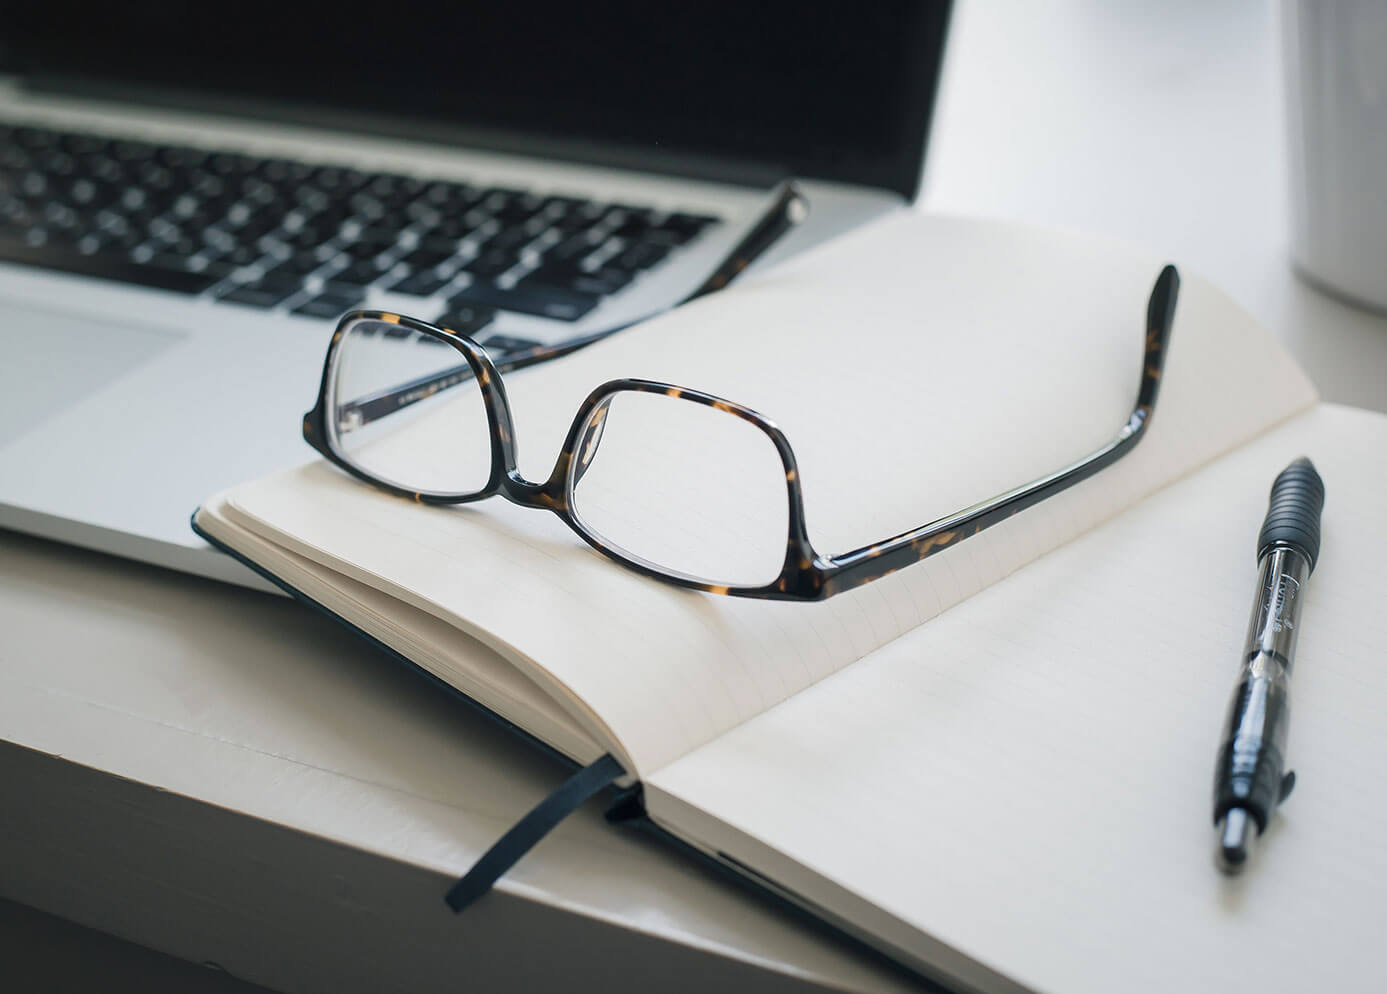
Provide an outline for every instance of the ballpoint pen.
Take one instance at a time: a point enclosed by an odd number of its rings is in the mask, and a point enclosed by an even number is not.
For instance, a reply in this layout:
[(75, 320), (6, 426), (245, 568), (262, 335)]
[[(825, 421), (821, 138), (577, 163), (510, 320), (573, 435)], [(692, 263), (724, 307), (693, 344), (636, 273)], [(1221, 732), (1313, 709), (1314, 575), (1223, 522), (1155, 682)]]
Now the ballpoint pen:
[(1258, 541), (1259, 585), (1247, 635), (1238, 682), (1231, 701), (1215, 772), (1213, 817), (1217, 830), (1216, 864), (1226, 873), (1240, 873), (1271, 815), (1294, 787), (1295, 774), (1283, 771), (1289, 719), (1289, 684), (1297, 639), (1303, 588), (1319, 556), (1321, 511), (1324, 503), (1324, 484), (1309, 459), (1302, 457), (1283, 469), (1274, 482)]

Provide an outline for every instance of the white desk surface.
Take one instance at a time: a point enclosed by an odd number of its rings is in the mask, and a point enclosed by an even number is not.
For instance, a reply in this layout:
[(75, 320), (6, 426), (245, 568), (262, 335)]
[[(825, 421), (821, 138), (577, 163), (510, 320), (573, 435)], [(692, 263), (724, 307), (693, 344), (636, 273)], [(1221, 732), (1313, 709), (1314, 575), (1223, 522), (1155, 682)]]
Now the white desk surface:
[[(29, 800), (0, 819), (0, 894), (270, 986), (298, 991), (644, 982), (669, 990), (753, 984), (766, 989), (896, 990), (901, 978), (585, 811), (561, 827), (464, 918), (443, 911), (440, 888), (557, 780), (554, 766), (336, 629), (287, 602), (0, 532), (0, 779)], [(1387, 320), (1348, 308), (1299, 283), (1287, 266), (1287, 203), (1276, 12), (1269, 3), (962, 3), (956, 13), (921, 209), (998, 216), (1095, 231), (1164, 248), (1171, 260), (1226, 287), (1284, 340), (1330, 399), (1387, 411)]]

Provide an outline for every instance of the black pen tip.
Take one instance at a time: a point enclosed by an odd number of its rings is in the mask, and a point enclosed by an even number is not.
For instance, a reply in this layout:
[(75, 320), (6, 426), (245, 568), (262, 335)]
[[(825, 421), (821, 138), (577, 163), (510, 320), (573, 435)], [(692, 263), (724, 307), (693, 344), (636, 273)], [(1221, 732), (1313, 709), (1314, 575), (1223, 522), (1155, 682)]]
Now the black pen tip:
[(1216, 854), (1216, 861), (1220, 870), (1227, 874), (1234, 875), (1240, 873), (1247, 860), (1247, 850), (1240, 844), (1227, 845), (1221, 843)]
[(1218, 842), (1215, 852), (1215, 860), (1220, 870), (1227, 874), (1234, 875), (1240, 873), (1247, 862), (1258, 835), (1257, 822), (1243, 808), (1231, 808), (1218, 825)]

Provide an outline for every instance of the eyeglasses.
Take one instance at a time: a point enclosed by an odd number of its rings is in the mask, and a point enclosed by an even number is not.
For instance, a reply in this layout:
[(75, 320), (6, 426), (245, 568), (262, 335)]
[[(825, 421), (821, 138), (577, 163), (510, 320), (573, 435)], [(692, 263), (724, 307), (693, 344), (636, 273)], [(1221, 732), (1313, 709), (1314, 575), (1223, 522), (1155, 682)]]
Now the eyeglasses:
[(548, 480), (528, 481), (519, 473), (513, 420), (499, 365), (472, 339), (422, 321), (389, 313), (360, 310), (343, 316), (329, 346), (318, 400), (302, 424), (306, 440), (334, 464), (384, 491), (428, 504), (463, 504), (499, 495), (518, 505), (551, 511), (596, 550), (639, 573), (677, 585), (718, 594), (786, 600), (819, 600), (869, 582), (935, 554), (1099, 472), (1132, 450), (1143, 437), (1153, 413), (1178, 294), (1179, 276), (1167, 265), (1157, 279), (1147, 305), (1144, 355), (1135, 406), (1111, 442), (1052, 473), (906, 532), (840, 555), (820, 555), (808, 538), (798, 469), (789, 441), (772, 420), (741, 404), (685, 387), (642, 379), (618, 379), (601, 384), (580, 404)]

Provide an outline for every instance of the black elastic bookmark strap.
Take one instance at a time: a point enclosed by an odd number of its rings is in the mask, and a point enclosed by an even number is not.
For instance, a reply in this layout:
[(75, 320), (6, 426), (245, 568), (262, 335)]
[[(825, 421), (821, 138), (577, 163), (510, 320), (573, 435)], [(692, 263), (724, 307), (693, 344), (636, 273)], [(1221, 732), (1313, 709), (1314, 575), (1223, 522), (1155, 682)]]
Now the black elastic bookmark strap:
[(499, 878), (558, 824), (597, 793), (624, 775), (626, 771), (611, 754), (607, 754), (575, 774), (534, 808), (492, 846), (448, 892), (444, 899), (455, 912), (460, 912), (488, 891)]

